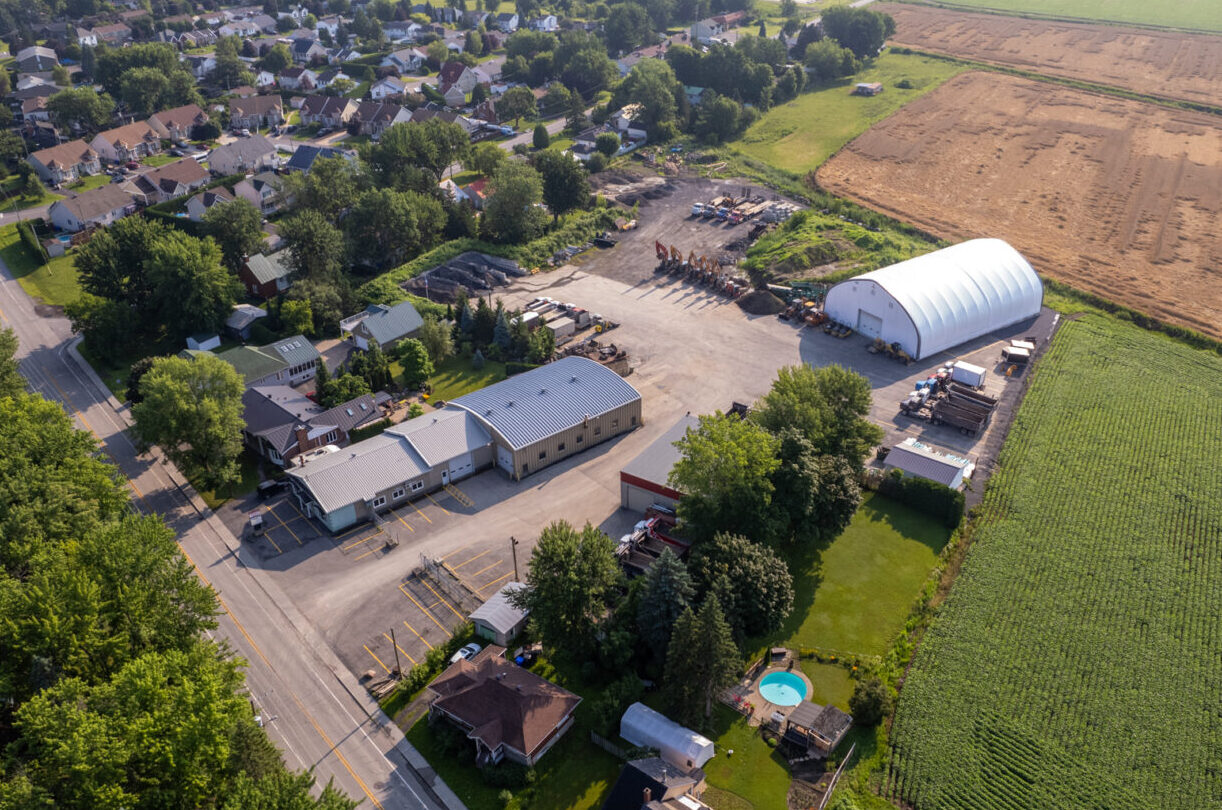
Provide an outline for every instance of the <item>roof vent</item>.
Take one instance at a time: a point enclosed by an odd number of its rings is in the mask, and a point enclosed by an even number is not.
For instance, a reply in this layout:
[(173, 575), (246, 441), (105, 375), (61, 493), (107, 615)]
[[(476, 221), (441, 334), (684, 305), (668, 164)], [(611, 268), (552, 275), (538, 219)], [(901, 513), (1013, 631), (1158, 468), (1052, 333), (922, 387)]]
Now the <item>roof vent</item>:
[(507, 402), (507, 406), (505, 407), (511, 407), (514, 405), (514, 401), (511, 400)]
[(540, 394), (543, 395), (547, 393), (547, 389), (545, 387), (540, 389)]
[(493, 412), (492, 411), (491, 409), (487, 409), (485, 415), (487, 416), (491, 416)]
[(576, 376), (572, 376), (570, 381), (573, 383), (575, 383), (577, 382), (577, 378)]

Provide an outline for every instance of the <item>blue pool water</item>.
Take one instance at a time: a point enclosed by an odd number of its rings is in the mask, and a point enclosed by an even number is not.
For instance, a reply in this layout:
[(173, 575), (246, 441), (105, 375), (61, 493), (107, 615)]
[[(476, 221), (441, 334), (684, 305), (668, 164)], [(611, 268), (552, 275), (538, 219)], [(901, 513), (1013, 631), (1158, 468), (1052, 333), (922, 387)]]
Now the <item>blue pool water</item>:
[(758, 690), (762, 697), (770, 703), (780, 706), (795, 706), (805, 698), (807, 689), (805, 682), (798, 676), (789, 672), (777, 672), (765, 676), (759, 683)]

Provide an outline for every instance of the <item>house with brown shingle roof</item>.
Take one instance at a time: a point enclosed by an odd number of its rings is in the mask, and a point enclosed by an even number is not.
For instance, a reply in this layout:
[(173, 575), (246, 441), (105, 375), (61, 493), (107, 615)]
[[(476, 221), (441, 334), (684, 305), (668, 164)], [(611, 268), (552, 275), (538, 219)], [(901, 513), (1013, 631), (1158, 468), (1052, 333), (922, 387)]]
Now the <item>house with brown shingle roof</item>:
[(109, 184), (83, 193), (73, 198), (60, 200), (53, 202), (49, 210), (49, 219), (60, 230), (74, 232), (90, 227), (109, 225), (136, 210), (136, 203), (132, 196), (117, 185)]
[(190, 139), (192, 128), (209, 122), (207, 114), (197, 105), (189, 104), (160, 112), (148, 118), (148, 124), (163, 138), (168, 138), (175, 141)]
[(460, 660), (450, 666), (427, 687), (431, 719), (444, 719), (461, 729), (477, 746), (476, 764), (482, 766), (507, 759), (531, 767), (570, 729), (580, 697), (505, 659), (503, 647), (490, 645), (468, 660)]
[(189, 219), (194, 222), (201, 222), (208, 211), (217, 206), (233, 202), (236, 197), (222, 186), (218, 186), (204, 191), (190, 198), (185, 206)]
[(27, 160), (43, 180), (53, 185), (68, 182), (74, 182), (82, 176), (97, 174), (102, 170), (98, 153), (82, 140), (78, 139), (31, 153)]
[(207, 184), (210, 174), (193, 158), (185, 158), (154, 169), (138, 176), (127, 185), (127, 190), (147, 205), (165, 201), (185, 195)]
[(303, 124), (308, 125), (317, 123), (327, 127), (338, 128), (346, 125), (349, 119), (356, 113), (357, 105), (353, 100), (342, 97), (319, 96), (315, 95), (304, 98), (300, 113), (300, 117)]
[(146, 121), (136, 122), (100, 133), (91, 141), (90, 145), (102, 159), (115, 163), (121, 163), (138, 159), (161, 152), (161, 137)]
[(236, 129), (248, 128), (253, 129), (278, 125), (284, 122), (283, 101), (277, 93), (272, 95), (260, 95), (243, 98), (231, 98), (229, 104), (231, 128)]

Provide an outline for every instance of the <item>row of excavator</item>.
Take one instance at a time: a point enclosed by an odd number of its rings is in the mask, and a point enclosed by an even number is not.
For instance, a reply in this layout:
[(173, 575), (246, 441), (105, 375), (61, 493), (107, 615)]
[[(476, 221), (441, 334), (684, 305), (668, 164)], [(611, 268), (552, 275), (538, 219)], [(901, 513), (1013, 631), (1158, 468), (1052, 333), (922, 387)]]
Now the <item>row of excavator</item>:
[(659, 241), (655, 241), (655, 250), (658, 261), (655, 274), (682, 278), (694, 284), (710, 287), (714, 292), (732, 298), (737, 298), (750, 290), (750, 280), (725, 270), (718, 258), (702, 255), (698, 256), (691, 250), (685, 260), (678, 247), (671, 245), (669, 248)]

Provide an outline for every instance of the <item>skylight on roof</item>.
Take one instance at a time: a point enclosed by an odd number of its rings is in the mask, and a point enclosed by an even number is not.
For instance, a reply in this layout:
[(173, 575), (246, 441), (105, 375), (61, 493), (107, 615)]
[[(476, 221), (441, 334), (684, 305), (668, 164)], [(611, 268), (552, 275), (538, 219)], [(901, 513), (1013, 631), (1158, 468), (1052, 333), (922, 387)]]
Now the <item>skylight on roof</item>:
[(354, 414), (353, 410), (350, 408), (346, 408), (345, 410), (348, 416), (352, 417)]

